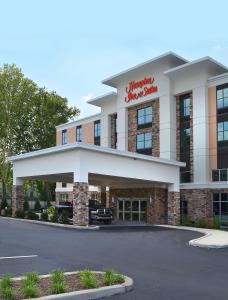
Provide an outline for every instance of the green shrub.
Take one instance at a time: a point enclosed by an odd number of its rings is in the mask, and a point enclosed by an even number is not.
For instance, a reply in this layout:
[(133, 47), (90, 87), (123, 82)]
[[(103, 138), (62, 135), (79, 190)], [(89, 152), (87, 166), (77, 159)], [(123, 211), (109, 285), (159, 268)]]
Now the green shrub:
[(4, 209), (8, 206), (6, 198), (5, 200), (4, 198), (1, 202), (1, 209)]
[(15, 290), (14, 292), (13, 288), (9, 287), (5, 287), (7, 288), (4, 288), (0, 290), (0, 294), (3, 299), (7, 299), (14, 300), (16, 297)]
[(38, 273), (34, 272), (30, 272), (25, 274), (25, 278), (22, 280), (22, 284), (21, 291), (25, 299), (26, 298), (33, 298), (38, 297), (39, 293), (39, 291), (37, 287), (37, 282), (38, 284), (39, 277)]
[(51, 274), (51, 287), (52, 293), (57, 294), (63, 293), (67, 290), (65, 282), (64, 274), (62, 270), (56, 269), (58, 270), (54, 270)]
[(23, 205), (23, 209), (25, 212), (29, 210), (29, 204), (27, 199), (24, 199)]
[(220, 227), (221, 225), (219, 220), (215, 219), (213, 219), (211, 223), (211, 228), (216, 229), (220, 229)]
[(55, 212), (55, 207), (51, 206), (47, 208), (47, 211), (48, 215), (53, 215)]
[(12, 283), (11, 275), (9, 274), (5, 274), (2, 278), (1, 276), (0, 283), (0, 289), (5, 289), (3, 288), (11, 287)]
[(25, 299), (29, 298), (33, 298), (38, 297), (39, 293), (39, 291), (37, 287), (33, 284), (29, 282), (28, 283), (23, 285), (21, 289), (22, 294)]
[(24, 277), (25, 276), (24, 282), (28, 282), (26, 283), (30, 282), (32, 284), (37, 284), (39, 280), (39, 276), (37, 272), (27, 272), (29, 273), (25, 273)]
[(58, 283), (52, 283), (51, 288), (53, 294), (58, 294), (65, 293), (67, 290), (65, 282), (58, 282), (60, 283), (56, 282)]
[(206, 227), (206, 223), (205, 219), (200, 218), (195, 221), (195, 226), (201, 228), (205, 228)]
[(6, 299), (11, 299), (11, 300), (15, 299), (15, 295), (16, 297), (14, 290), (12, 288), (12, 280), (10, 275), (9, 274), (5, 274), (0, 280), (0, 292), (1, 298)]
[(10, 207), (6, 208), (5, 209), (5, 216), (12, 216), (12, 208)]
[(56, 223), (58, 222), (58, 214), (56, 210), (53, 214), (52, 216), (51, 214), (51, 222)]
[(21, 209), (17, 209), (15, 213), (15, 217), (17, 218), (21, 218), (24, 219), (25, 217), (25, 212)]
[(84, 271), (80, 271), (79, 274), (80, 281), (84, 288), (91, 289), (89, 288), (94, 288), (98, 287), (98, 283), (96, 277), (96, 275), (92, 272), (88, 270), (82, 270)]
[(105, 284), (109, 286), (112, 285), (119, 283), (121, 283), (125, 280), (124, 279), (123, 275), (114, 273), (112, 269), (107, 269), (104, 274), (103, 277)]
[(62, 270), (58, 269), (57, 269), (51, 272), (51, 279), (52, 283), (59, 283), (64, 281), (64, 272)]
[(34, 209), (36, 210), (34, 211), (38, 211), (41, 210), (41, 205), (39, 199), (37, 199), (35, 203)]
[(48, 213), (47, 212), (43, 212), (41, 215), (41, 220), (43, 221), (47, 221), (48, 219)]
[(62, 224), (67, 224), (69, 222), (68, 215), (67, 211), (63, 211), (60, 217), (60, 222), (64, 223)]
[(39, 217), (34, 211), (30, 210), (27, 212), (27, 218), (33, 220), (39, 220)]
[(187, 226), (192, 226), (192, 220), (187, 216), (185, 217), (184, 217), (182, 221), (182, 225)]

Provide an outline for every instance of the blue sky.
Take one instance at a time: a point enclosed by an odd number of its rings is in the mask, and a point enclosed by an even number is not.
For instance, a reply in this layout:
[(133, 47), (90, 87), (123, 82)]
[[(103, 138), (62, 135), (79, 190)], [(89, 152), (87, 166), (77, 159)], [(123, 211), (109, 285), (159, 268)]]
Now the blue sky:
[(32, 79), (39, 84), (68, 98), (70, 104), (81, 108), (81, 117), (98, 112), (96, 108), (85, 103), (87, 99), (107, 92), (111, 89), (101, 84), (101, 80), (127, 68), (170, 50), (190, 60), (209, 55), (228, 66), (228, 45), (227, 20), (228, 2), (220, 0), (215, 1), (197, 0), (186, 1), (176, 0), (139, 1), (117, 0), (28, 0), (0, 0), (1, 15), (0, 20), (0, 63), (14, 63), (22, 69), (26, 76)]

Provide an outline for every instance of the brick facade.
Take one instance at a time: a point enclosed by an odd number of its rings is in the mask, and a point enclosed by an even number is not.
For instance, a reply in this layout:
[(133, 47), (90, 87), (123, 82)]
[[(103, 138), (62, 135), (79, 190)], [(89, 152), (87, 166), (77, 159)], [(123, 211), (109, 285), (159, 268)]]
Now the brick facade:
[(109, 194), (110, 194), (109, 199), (109, 207), (113, 210), (114, 218), (117, 218), (117, 205), (118, 197), (126, 197), (126, 198), (130, 197), (143, 198), (147, 200), (147, 223), (154, 224), (167, 224), (167, 189), (161, 188), (144, 188), (142, 189), (110, 189)]
[[(159, 157), (160, 155), (160, 151), (159, 130), (159, 99), (157, 99), (152, 101), (128, 108), (128, 151), (132, 152), (136, 152), (136, 135), (141, 133), (152, 132), (153, 138), (152, 156)], [(152, 105), (153, 111), (152, 127), (137, 130), (137, 110)]]
[(221, 189), (182, 189), (180, 193), (181, 200), (183, 201), (187, 201), (188, 205), (188, 216), (194, 223), (197, 219), (201, 218), (208, 222), (212, 220), (213, 216), (213, 198), (212, 200), (213, 193), (217, 193), (221, 192), (228, 193), (228, 189), (223, 190)]
[[(191, 182), (195, 181), (193, 179), (193, 98), (191, 93), (190, 96), (190, 182)], [(178, 95), (176, 98), (176, 160), (179, 161), (180, 161), (180, 98)]]
[(116, 132), (116, 114), (111, 114), (110, 117), (110, 135), (111, 133), (110, 139), (111, 143), (110, 144), (112, 145), (110, 145), (112, 149), (116, 149), (116, 141), (117, 137)]
[(178, 192), (168, 192), (168, 224), (171, 225), (179, 225), (180, 223), (180, 193)]
[(23, 209), (23, 203), (24, 199), (23, 190), (23, 186), (21, 185), (13, 185), (12, 196), (12, 216), (16, 216), (15, 215), (16, 210), (21, 209)]
[(89, 199), (89, 195), (88, 191), (89, 187), (88, 183), (80, 182), (75, 182), (73, 186), (73, 224), (83, 226), (85, 226), (89, 224)]

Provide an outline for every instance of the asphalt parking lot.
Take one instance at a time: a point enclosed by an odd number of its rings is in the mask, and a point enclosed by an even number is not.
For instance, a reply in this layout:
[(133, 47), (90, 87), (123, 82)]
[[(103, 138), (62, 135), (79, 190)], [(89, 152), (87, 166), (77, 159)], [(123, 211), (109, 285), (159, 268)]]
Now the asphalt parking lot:
[[(16, 220), (0, 219), (0, 275), (7, 273), (19, 275), (29, 271), (35, 271), (44, 274), (56, 268), (62, 268), (67, 271), (71, 271), (84, 268), (89, 268), (95, 270), (100, 270), (111, 267), (117, 271), (128, 275), (134, 279), (135, 283), (134, 291), (124, 295), (111, 298), (113, 299), (154, 299), (158, 300), (217, 299), (228, 299), (228, 286), (227, 282), (228, 268), (228, 249), (202, 249), (188, 246), (188, 241), (201, 235), (199, 233), (167, 229), (158, 229), (134, 231), (121, 230), (83, 231), (52, 227), (20, 222)], [(18, 256), (18, 258), (9, 258), (13, 256)]]

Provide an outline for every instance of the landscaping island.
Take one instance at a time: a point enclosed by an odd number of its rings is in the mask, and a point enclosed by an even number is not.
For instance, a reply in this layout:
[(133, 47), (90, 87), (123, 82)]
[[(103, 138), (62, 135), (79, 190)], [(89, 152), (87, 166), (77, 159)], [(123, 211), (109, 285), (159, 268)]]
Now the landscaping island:
[(56, 270), (47, 275), (42, 275), (40, 276), (35, 272), (26, 273), (23, 277), (13, 278), (7, 274), (0, 279), (0, 299), (4, 299), (19, 300), (33, 298), (52, 299), (59, 298), (57, 299), (65, 298), (63, 299), (74, 297), (74, 299), (80, 299), (80, 295), (83, 295), (83, 299), (98, 299), (102, 297), (114, 295), (130, 291), (133, 287), (133, 281), (129, 278), (120, 274), (115, 273), (110, 269), (103, 272), (95, 272), (88, 270), (73, 272), (69, 272), (65, 273), (61, 270)]

